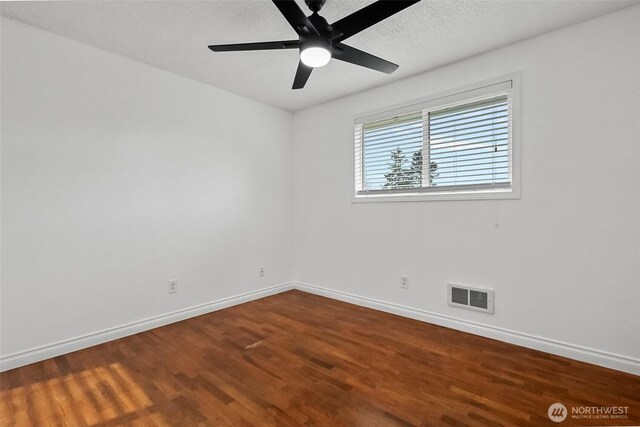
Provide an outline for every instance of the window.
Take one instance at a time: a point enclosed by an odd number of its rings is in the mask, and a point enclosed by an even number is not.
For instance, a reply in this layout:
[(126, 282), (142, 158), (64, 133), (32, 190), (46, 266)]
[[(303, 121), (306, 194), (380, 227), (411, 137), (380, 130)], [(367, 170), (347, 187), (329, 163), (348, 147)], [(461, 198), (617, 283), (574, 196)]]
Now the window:
[(373, 197), (391, 199), (395, 196), (413, 196), (455, 198), (495, 197), (499, 194), (512, 194), (514, 187), (513, 80), (508, 80), (396, 109), (355, 120), (355, 160), (356, 198), (369, 198)]

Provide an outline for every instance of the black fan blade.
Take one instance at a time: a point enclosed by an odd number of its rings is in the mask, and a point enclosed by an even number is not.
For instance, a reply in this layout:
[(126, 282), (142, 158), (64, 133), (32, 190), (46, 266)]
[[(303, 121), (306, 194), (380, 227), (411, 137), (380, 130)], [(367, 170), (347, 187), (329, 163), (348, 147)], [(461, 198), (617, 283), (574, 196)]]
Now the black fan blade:
[(375, 70), (389, 74), (397, 69), (398, 65), (390, 62), (378, 57), (341, 43), (337, 43), (332, 48), (333, 58), (339, 60)]
[(335, 22), (332, 26), (334, 29), (332, 33), (334, 43), (342, 41), (379, 22), (420, 1), (420, 0), (380, 0), (346, 17)]
[(300, 60), (298, 66), (296, 73), (293, 84), (292, 89), (300, 89), (304, 87), (313, 69), (313, 68), (306, 65)]
[(317, 35), (318, 33), (314, 27), (294, 0), (273, 0), (273, 2), (297, 33), (299, 35)]
[(287, 49), (299, 48), (299, 40), (287, 40), (285, 41), (257, 42), (253, 43), (228, 44), (220, 45), (213, 45), (207, 46), (214, 52), (237, 51), (260, 50)]

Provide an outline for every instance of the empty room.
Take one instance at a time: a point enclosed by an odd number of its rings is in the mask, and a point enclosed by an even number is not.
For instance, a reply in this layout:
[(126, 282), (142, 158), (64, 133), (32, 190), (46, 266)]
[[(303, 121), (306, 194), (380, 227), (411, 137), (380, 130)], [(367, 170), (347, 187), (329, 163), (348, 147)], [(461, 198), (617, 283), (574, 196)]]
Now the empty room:
[(186, 1), (0, 1), (0, 426), (627, 426), (640, 424), (640, 0), (232, 0)]

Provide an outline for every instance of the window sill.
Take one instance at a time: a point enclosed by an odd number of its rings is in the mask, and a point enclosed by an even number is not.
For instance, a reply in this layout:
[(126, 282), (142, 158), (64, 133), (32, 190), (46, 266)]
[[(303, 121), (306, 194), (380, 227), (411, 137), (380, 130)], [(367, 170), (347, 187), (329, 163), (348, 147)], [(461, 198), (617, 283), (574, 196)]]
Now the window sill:
[(378, 203), (401, 202), (416, 202), (439, 201), (487, 200), (520, 199), (519, 191), (512, 189), (500, 189), (502, 190), (467, 191), (422, 193), (386, 194), (374, 194), (358, 195), (354, 196), (352, 203)]

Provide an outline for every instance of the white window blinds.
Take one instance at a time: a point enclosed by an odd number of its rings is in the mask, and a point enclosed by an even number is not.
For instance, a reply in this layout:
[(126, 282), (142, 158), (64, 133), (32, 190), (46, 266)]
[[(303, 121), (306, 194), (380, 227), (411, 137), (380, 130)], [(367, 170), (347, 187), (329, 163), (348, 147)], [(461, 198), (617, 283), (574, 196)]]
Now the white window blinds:
[(455, 103), (447, 99), (417, 105), (403, 108), (396, 114), (379, 114), (374, 118), (361, 120), (355, 127), (356, 194), (361, 195), (381, 193), (395, 193), (408, 194), (433, 192), (479, 191), (510, 187), (512, 172), (511, 150), (512, 116), (510, 82), (483, 89), (481, 97), (472, 91), (466, 99), (462, 94), (455, 95)]

